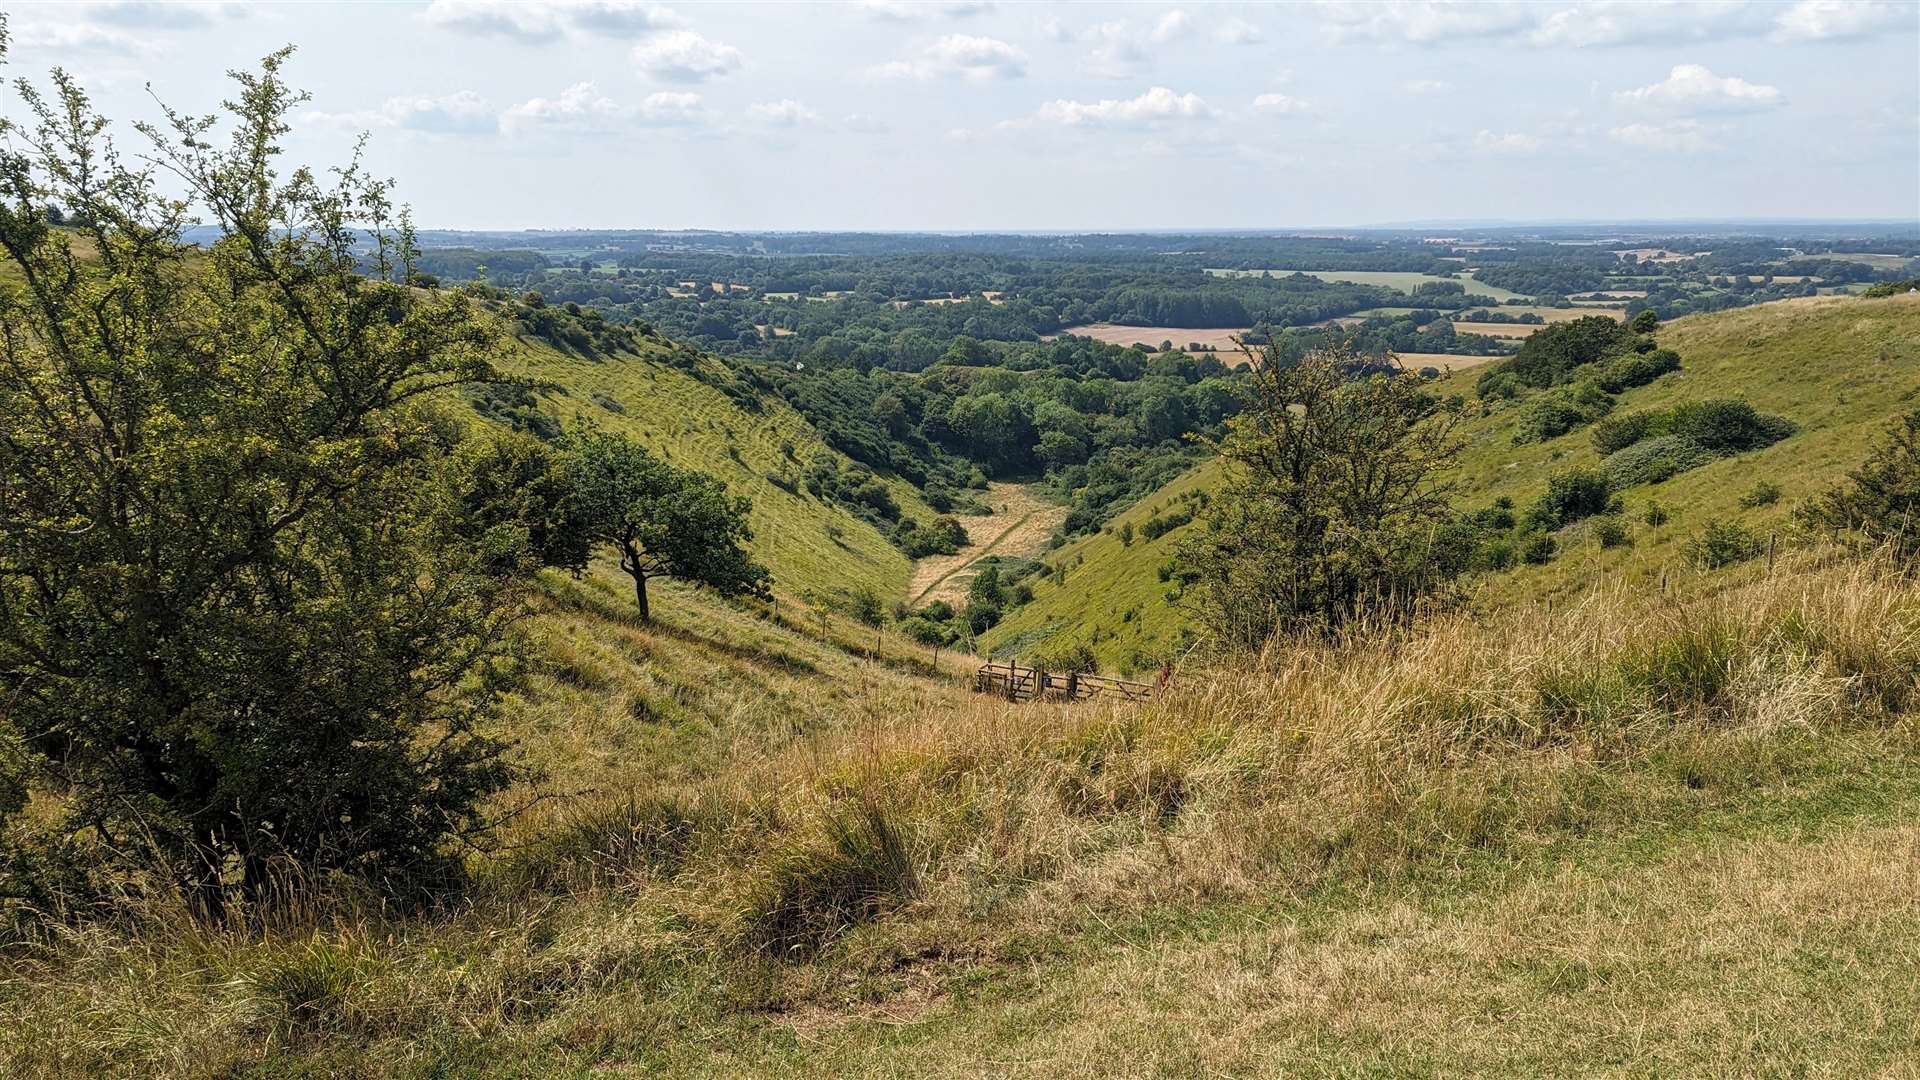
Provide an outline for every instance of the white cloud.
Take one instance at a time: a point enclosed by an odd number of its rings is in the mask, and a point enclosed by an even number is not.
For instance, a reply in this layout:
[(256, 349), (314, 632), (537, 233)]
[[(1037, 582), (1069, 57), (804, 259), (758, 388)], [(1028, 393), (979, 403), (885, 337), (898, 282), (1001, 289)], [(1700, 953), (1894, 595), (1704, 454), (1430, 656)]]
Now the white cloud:
[(1861, 38), (1904, 23), (1908, 30), (1914, 29), (1916, 8), (1911, 4), (1898, 4), (1881, 0), (1801, 0), (1777, 15), (1773, 38), (1785, 42), (1812, 41), (1841, 41)]
[(772, 126), (785, 127), (794, 127), (818, 122), (820, 118), (818, 112), (791, 98), (773, 102), (757, 103), (749, 106), (749, 115), (761, 122)]
[(692, 125), (702, 118), (700, 95), (694, 93), (662, 91), (651, 94), (637, 107), (624, 106), (600, 93), (593, 82), (580, 82), (568, 88), (555, 98), (534, 98), (511, 107), (500, 115), (500, 131), (510, 134), (541, 130), (574, 133), (607, 133), (635, 127), (667, 127)]
[(1225, 21), (1216, 29), (1214, 37), (1218, 43), (1226, 45), (1247, 45), (1259, 43), (1264, 40), (1262, 32), (1258, 26), (1244, 19), (1234, 17)]
[(148, 56), (158, 52), (158, 45), (152, 40), (82, 21), (56, 23), (22, 22), (11, 27), (12, 45), (17, 53), (32, 50), (63, 52), (109, 53), (132, 57)]
[(869, 74), (881, 78), (909, 77), (914, 78), (960, 77), (977, 80), (1023, 77), (1026, 73), (1029, 57), (1017, 47), (995, 38), (958, 34), (944, 36), (929, 46), (914, 60), (895, 61), (870, 69)]
[(1502, 0), (1463, 4), (1438, 0), (1323, 0), (1314, 9), (1326, 34), (1335, 41), (1370, 40), (1425, 45), (1446, 43), (1520, 41), (1538, 47), (1586, 48), (1716, 42), (1768, 35), (1782, 41), (1847, 40), (1899, 24), (1905, 11), (1910, 24), (1913, 7), (1891, 0), (1802, 0), (1791, 7), (1742, 0), (1579, 0), (1575, 2), (1525, 3)]
[(868, 17), (881, 20), (903, 22), (931, 16), (954, 18), (964, 18), (991, 10), (995, 5), (988, 0), (950, 0), (941, 3), (901, 0), (854, 0), (854, 7)]
[(1156, 44), (1165, 44), (1184, 36), (1191, 30), (1191, 18), (1184, 10), (1174, 9), (1163, 14), (1156, 22), (1150, 34), (1150, 40)]
[(1400, 86), (1406, 93), (1417, 96), (1436, 96), (1450, 93), (1454, 88), (1453, 84), (1444, 80), (1422, 79), (1404, 81)]
[(1498, 133), (1483, 129), (1476, 134), (1473, 141), (1475, 149), (1485, 152), (1512, 154), (1522, 154), (1535, 152), (1541, 148), (1543, 143), (1539, 137), (1518, 132)]
[(1123, 20), (1098, 24), (1087, 35), (1093, 43), (1089, 51), (1087, 70), (1096, 76), (1108, 78), (1126, 78), (1135, 75), (1148, 66), (1151, 58), (1149, 52), (1131, 25)]
[(425, 95), (389, 97), (379, 108), (348, 113), (315, 112), (307, 115), (306, 121), (317, 126), (358, 130), (397, 129), (439, 134), (468, 134), (496, 130), (499, 120), (492, 104), (470, 90), (436, 97)]
[(1691, 119), (1685, 119), (1663, 124), (1635, 123), (1612, 128), (1608, 136), (1617, 142), (1657, 151), (1683, 153), (1696, 153), (1716, 148), (1699, 122)]
[(642, 0), (432, 0), (423, 16), (429, 23), (456, 31), (480, 35), (500, 35), (534, 43), (552, 41), (566, 32), (631, 38), (684, 25), (684, 20), (669, 8)]
[(1615, 93), (1612, 98), (1619, 103), (1682, 112), (1707, 111), (1734, 112), (1763, 110), (1779, 106), (1785, 101), (1777, 87), (1752, 83), (1740, 78), (1715, 76), (1707, 67), (1696, 64), (1681, 64), (1673, 67), (1667, 79), (1645, 87)]
[(175, 0), (165, 3), (137, 2), (130, 0), (109, 0), (105, 2), (76, 5), (67, 10), (84, 18), (111, 24), (151, 28), (184, 29), (205, 27), (226, 19), (242, 18), (249, 14), (246, 5), (228, 0)]
[(743, 66), (744, 57), (736, 47), (708, 39), (693, 31), (677, 30), (658, 35), (635, 46), (632, 53), (633, 61), (640, 70), (660, 80), (674, 82), (697, 82), (727, 74)]
[(1303, 99), (1280, 93), (1264, 93), (1255, 97), (1252, 102), (1252, 106), (1256, 111), (1273, 114), (1299, 114), (1311, 111), (1311, 104)]
[(1022, 125), (1035, 122), (1064, 127), (1086, 128), (1091, 127), (1142, 128), (1159, 126), (1175, 122), (1208, 118), (1215, 114), (1203, 99), (1194, 93), (1178, 94), (1165, 87), (1156, 86), (1136, 97), (1128, 99), (1104, 99), (1093, 103), (1062, 99), (1043, 104), (1029, 121), (1013, 122)]
[(1421, 45), (1467, 38), (1499, 37), (1515, 33), (1533, 24), (1535, 15), (1524, 6), (1511, 3), (1459, 4), (1437, 2), (1433, 0), (1383, 0), (1377, 3), (1360, 0), (1323, 0), (1315, 8), (1327, 33), (1337, 41), (1360, 39), (1399, 40)]
[(1543, 16), (1527, 38), (1535, 46), (1599, 47), (1702, 42), (1755, 36), (1766, 30), (1765, 10), (1744, 0), (1592, 0), (1586, 3), (1542, 11)]

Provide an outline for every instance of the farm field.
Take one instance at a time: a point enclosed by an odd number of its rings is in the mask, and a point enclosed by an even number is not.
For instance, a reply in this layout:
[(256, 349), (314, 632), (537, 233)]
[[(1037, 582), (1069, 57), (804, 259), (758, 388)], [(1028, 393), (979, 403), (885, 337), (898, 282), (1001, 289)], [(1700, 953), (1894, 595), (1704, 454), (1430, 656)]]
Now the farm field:
[(1388, 287), (1410, 294), (1421, 284), (1450, 281), (1462, 284), (1469, 295), (1487, 296), (1502, 302), (1515, 299), (1526, 299), (1526, 295), (1477, 282), (1469, 274), (1452, 278), (1412, 271), (1325, 271), (1282, 269), (1255, 269), (1251, 270), (1209, 269), (1208, 273), (1220, 276), (1269, 276), (1282, 277), (1299, 273), (1325, 281)]
[(976, 572), (975, 563), (988, 556), (1035, 557), (1045, 552), (1048, 539), (1063, 523), (1069, 508), (1037, 497), (1028, 485), (999, 481), (990, 482), (984, 501), (993, 509), (989, 515), (962, 518), (971, 542), (955, 554), (932, 556), (916, 561), (907, 591), (908, 602), (919, 607), (939, 599), (960, 605)]
[(1239, 347), (1237, 337), (1247, 332), (1247, 328), (1200, 328), (1133, 326), (1108, 323), (1100, 323), (1064, 329), (1057, 335), (1047, 335), (1048, 338), (1066, 335), (1074, 335), (1122, 346), (1141, 344), (1157, 350), (1162, 341), (1172, 341), (1176, 348), (1184, 349), (1189, 343), (1200, 343), (1224, 353), (1238, 353)]
[(1416, 370), (1426, 367), (1434, 367), (1446, 373), (1470, 370), (1505, 358), (1505, 354), (1481, 356), (1474, 356), (1440, 353), (1401, 352), (1393, 354), (1404, 367)]
[(1452, 324), (1457, 333), (1468, 333), (1504, 339), (1523, 339), (1530, 336), (1537, 330), (1542, 328), (1542, 324), (1512, 323), (1478, 323), (1462, 321), (1457, 321)]
[[(1517, 305), (1503, 306), (1495, 310), (1516, 317), (1529, 314), (1541, 316), (1548, 324), (1601, 314), (1610, 315), (1617, 319), (1625, 319), (1625, 308), (1601, 304), (1569, 308), (1562, 308), (1532, 305), (1524, 306)], [(1473, 322), (1471, 310), (1461, 321)]]

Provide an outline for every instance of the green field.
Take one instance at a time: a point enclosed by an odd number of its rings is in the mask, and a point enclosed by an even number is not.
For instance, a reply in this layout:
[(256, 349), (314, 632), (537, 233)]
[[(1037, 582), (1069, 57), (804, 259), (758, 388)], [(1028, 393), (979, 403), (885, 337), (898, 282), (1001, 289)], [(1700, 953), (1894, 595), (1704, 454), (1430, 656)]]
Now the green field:
[(1410, 294), (1421, 284), (1436, 282), (1452, 281), (1463, 285), (1469, 295), (1485, 296), (1503, 302), (1512, 299), (1531, 299), (1525, 295), (1474, 281), (1470, 273), (1452, 278), (1418, 272), (1384, 271), (1325, 271), (1282, 269), (1255, 269), (1251, 270), (1209, 269), (1208, 273), (1223, 276), (1286, 276), (1299, 273), (1325, 281), (1389, 287)]

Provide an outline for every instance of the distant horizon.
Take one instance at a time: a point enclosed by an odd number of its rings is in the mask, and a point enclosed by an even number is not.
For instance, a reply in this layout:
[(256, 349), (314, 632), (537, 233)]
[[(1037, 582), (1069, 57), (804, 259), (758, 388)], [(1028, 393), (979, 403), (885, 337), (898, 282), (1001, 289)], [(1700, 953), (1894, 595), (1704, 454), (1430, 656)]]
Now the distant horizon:
[(1873, 228), (1920, 229), (1919, 215), (1909, 218), (1738, 217), (1734, 218), (1598, 219), (1416, 219), (1388, 222), (1263, 226), (1188, 226), (1053, 228), (930, 228), (789, 227), (767, 228), (708, 226), (482, 226), (414, 225), (419, 232), (481, 234), (504, 233), (707, 233), (723, 235), (787, 235), (832, 234), (891, 236), (1056, 236), (1103, 235), (1172, 236), (1217, 235), (1248, 236), (1336, 232), (1400, 232), (1445, 228), (1508, 230), (1537, 228), (1574, 229), (1679, 228), (1685, 226), (1722, 227)]

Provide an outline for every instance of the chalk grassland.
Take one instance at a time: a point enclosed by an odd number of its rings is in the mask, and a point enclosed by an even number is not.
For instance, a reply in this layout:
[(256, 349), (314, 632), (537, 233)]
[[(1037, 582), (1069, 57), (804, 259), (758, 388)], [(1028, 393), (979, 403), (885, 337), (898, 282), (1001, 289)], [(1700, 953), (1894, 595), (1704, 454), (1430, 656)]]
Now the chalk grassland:
[[(1811, 256), (1803, 256), (1803, 258), (1817, 258), (1849, 261), (1863, 264), (1876, 269), (1904, 270), (1913, 265), (1916, 260), (1913, 256), (1883, 253), (1836, 253)], [(1788, 260), (1789, 265), (1796, 260)]]
[[(1764, 572), (1763, 561), (1713, 574), (1698, 573), (1687, 564), (1684, 545), (1711, 520), (1737, 520), (1764, 535), (1788, 536), (1791, 506), (1836, 481), (1859, 462), (1887, 420), (1914, 406), (1920, 387), (1920, 296), (1902, 295), (1876, 301), (1837, 296), (1797, 299), (1674, 320), (1657, 333), (1658, 340), (1682, 355), (1683, 371), (1621, 396), (1619, 411), (1663, 408), (1687, 400), (1732, 396), (1793, 420), (1801, 430), (1771, 448), (1721, 461), (1624, 493), (1632, 522), (1632, 545), (1601, 549), (1584, 522), (1562, 532), (1560, 554), (1551, 563), (1484, 577), (1471, 586), (1493, 599), (1575, 595), (1597, 582), (1618, 578), (1656, 592), (1664, 579), (1675, 589), (1714, 585), (1728, 577)], [(1034, 602), (1016, 610), (986, 640), (997, 648), (1033, 648), (1055, 633), (1089, 639), (1100, 662), (1117, 671), (1170, 649), (1189, 620), (1156, 579), (1187, 526), (1148, 544), (1136, 533), (1146, 518), (1173, 493), (1216, 486), (1218, 465), (1207, 461), (1116, 518), (1109, 530), (1077, 540), (1047, 558), (1050, 564), (1069, 566), (1067, 586), (1036, 579)], [(1552, 473), (1599, 462), (1585, 430), (1542, 443), (1514, 444), (1521, 413), (1511, 406), (1490, 406), (1461, 427), (1466, 444), (1458, 474), (1460, 504), (1472, 509), (1506, 496), (1523, 508), (1539, 497)], [(1784, 496), (1772, 506), (1743, 509), (1738, 500), (1762, 478), (1780, 485)], [(1436, 391), (1473, 400), (1476, 369), (1437, 382)], [(1637, 517), (1654, 500), (1672, 515), (1662, 527), (1646, 527)], [(1126, 548), (1114, 532), (1122, 521), (1134, 524), (1136, 539)]]
[(961, 607), (978, 568), (975, 563), (991, 554), (1004, 557), (1037, 557), (1045, 552), (1048, 539), (1064, 522), (1068, 508), (1039, 498), (1028, 485), (999, 481), (991, 482), (983, 498), (993, 512), (983, 516), (962, 517), (970, 542), (956, 554), (930, 556), (917, 561), (905, 597), (916, 607), (940, 599)]
[(1920, 740), (1914, 722), (1920, 603), (1909, 580), (1813, 557), (1727, 594), (1674, 601), (1608, 589), (1577, 605), (1445, 617), (1383, 640), (1280, 647), (1224, 670), (1188, 671), (1147, 705), (1007, 705), (913, 673), (918, 655), (858, 656), (867, 632), (835, 622), (823, 644), (799, 621), (672, 590), (658, 627), (633, 622), (618, 581), (552, 582), (542, 626), (552, 650), (513, 719), (534, 753), (568, 767), (559, 784), (593, 794), (544, 804), (514, 826), (510, 847), (475, 860), (480, 884), (457, 910), (415, 919), (344, 901), (275, 907), (266, 921), (192, 927), (166, 899), (130, 897), (106, 916), (0, 952), (0, 1072), (11, 1075), (472, 1077), (1487, 1074), (1899, 1074), (1918, 1054)]
[[(866, 586), (891, 596), (906, 588), (911, 562), (874, 527), (836, 504), (814, 497), (796, 482), (789, 492), (773, 478), (804, 476), (808, 464), (823, 454), (847, 469), (852, 463), (825, 445), (811, 425), (776, 395), (766, 394), (759, 412), (748, 412), (717, 387), (665, 360), (669, 350), (654, 341), (643, 341), (640, 353), (590, 358), (563, 352), (533, 338), (517, 339), (502, 366), (511, 374), (525, 375), (557, 386), (540, 397), (544, 409), (567, 425), (586, 423), (632, 435), (669, 462), (709, 473), (752, 501), (753, 552), (769, 568), (779, 590), (830, 593)], [(903, 512), (923, 519), (933, 515), (912, 485), (897, 479), (886, 480)], [(702, 355), (694, 368), (715, 382), (732, 377), (717, 361)]]
[(1184, 349), (1191, 343), (1199, 343), (1223, 353), (1238, 354), (1239, 347), (1235, 339), (1249, 328), (1216, 328), (1210, 329), (1127, 326), (1109, 323), (1098, 323), (1064, 329), (1059, 335), (1075, 335), (1125, 347), (1139, 344), (1157, 352), (1162, 342), (1171, 341), (1176, 349)]
[(1411, 294), (1420, 284), (1449, 281), (1461, 284), (1469, 295), (1486, 296), (1502, 302), (1515, 299), (1528, 299), (1525, 295), (1481, 283), (1473, 279), (1470, 271), (1459, 277), (1447, 278), (1419, 272), (1381, 271), (1327, 271), (1276, 269), (1239, 270), (1233, 269), (1208, 269), (1208, 273), (1220, 276), (1268, 276), (1281, 277), (1299, 273), (1325, 281), (1389, 287)]

